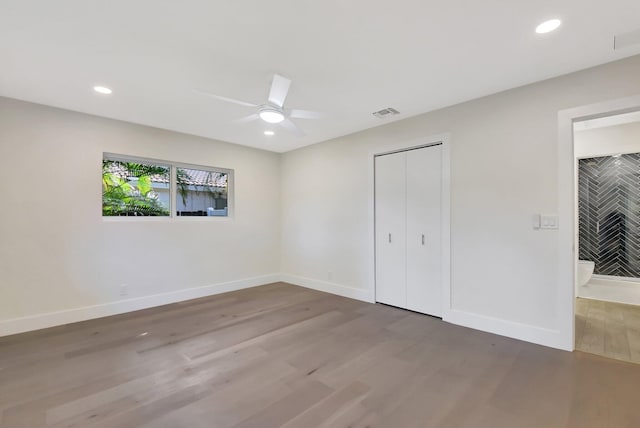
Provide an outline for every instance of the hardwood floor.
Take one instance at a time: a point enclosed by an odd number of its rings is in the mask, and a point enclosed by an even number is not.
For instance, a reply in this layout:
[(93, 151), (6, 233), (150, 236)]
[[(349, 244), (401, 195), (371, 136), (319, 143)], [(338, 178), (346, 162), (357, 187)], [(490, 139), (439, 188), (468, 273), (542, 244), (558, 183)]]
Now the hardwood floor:
[(374, 305), (280, 283), (252, 289), (0, 339), (0, 427), (287, 427), (492, 427), (526, 428), (531, 427), (639, 427), (640, 417), (637, 394), (640, 383), (640, 366), (578, 352), (568, 353), (452, 325), (433, 318), (381, 305)]
[(587, 352), (629, 362), (640, 363), (640, 306), (578, 298), (576, 302), (576, 349)]

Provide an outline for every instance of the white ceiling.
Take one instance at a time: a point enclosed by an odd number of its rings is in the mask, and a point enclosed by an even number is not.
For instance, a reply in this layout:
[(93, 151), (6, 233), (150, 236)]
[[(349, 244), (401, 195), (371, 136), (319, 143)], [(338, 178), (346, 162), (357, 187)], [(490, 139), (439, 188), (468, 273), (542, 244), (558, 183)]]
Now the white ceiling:
[[(613, 36), (640, 28), (640, 2), (636, 0), (457, 0), (437, 1), (415, 0), (225, 0), (109, 0), (0, 0), (0, 95), (281, 152), (362, 130), (470, 99), (640, 53), (640, 44), (613, 51)], [(250, 108), (229, 104), (193, 92), (197, 88), (255, 103), (265, 101), (273, 73), (279, 73), (293, 80), (285, 106), (325, 112), (327, 116), (320, 120), (294, 120), (308, 135), (299, 139), (277, 128), (274, 137), (264, 137), (265, 123), (233, 124), (233, 120), (254, 113)], [(540, 36), (533, 31), (539, 22), (556, 16), (564, 22), (558, 31)], [(372, 112), (388, 107), (394, 107), (402, 113), (384, 121), (371, 116)], [(90, 89), (98, 83), (114, 89), (111, 96), (99, 96)]]

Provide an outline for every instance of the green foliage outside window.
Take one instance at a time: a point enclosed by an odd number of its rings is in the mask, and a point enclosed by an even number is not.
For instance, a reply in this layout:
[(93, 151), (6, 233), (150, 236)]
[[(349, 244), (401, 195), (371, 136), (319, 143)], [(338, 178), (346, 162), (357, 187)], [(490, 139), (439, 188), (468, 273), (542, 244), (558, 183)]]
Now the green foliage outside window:
[(169, 184), (170, 168), (166, 166), (109, 160), (103, 160), (102, 184), (103, 188), (103, 203), (102, 208), (103, 216), (170, 216), (169, 209), (159, 200), (159, 196), (153, 187), (153, 182), (162, 182)]

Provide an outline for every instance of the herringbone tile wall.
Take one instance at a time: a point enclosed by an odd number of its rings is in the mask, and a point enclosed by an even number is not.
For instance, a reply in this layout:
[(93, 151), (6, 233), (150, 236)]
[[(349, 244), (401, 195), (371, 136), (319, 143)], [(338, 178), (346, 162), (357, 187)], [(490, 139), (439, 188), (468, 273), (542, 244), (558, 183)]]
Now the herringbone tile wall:
[(595, 274), (640, 278), (640, 153), (583, 159), (579, 160), (578, 198), (579, 210), (579, 259), (595, 261)]

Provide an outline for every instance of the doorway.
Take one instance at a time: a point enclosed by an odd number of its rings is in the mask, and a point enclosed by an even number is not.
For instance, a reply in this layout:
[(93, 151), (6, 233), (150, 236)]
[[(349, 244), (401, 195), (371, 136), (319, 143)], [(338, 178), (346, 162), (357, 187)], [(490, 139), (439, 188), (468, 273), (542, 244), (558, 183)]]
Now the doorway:
[(630, 362), (640, 363), (640, 112), (636, 111), (578, 121), (573, 124), (573, 144), (577, 175), (575, 200), (577, 249), (577, 278), (575, 290), (575, 349), (581, 351)]

